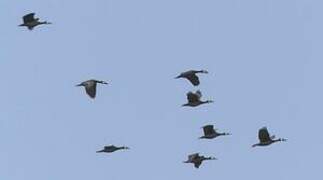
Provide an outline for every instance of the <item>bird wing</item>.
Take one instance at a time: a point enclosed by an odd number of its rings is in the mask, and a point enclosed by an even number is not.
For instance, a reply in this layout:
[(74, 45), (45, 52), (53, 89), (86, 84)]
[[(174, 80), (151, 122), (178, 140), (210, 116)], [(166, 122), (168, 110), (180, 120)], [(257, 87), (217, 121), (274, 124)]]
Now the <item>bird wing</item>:
[(111, 150), (117, 148), (113, 145), (108, 145), (110, 146), (104, 146), (104, 149), (107, 150)]
[(200, 83), (198, 76), (194, 73), (192, 74), (187, 75), (187, 79), (195, 86), (198, 86)]
[(188, 92), (187, 95), (187, 99), (189, 103), (193, 103), (199, 101), (199, 96), (196, 94), (192, 92)]
[(264, 127), (260, 129), (258, 133), (258, 137), (260, 141), (261, 142), (267, 142), (271, 140), (270, 137), (269, 133), (266, 127)]
[(96, 85), (98, 84), (95, 83), (93, 84), (89, 84), (85, 86), (86, 93), (92, 98), (95, 98), (96, 94)]
[(197, 90), (195, 94), (197, 95), (199, 99), (202, 97), (202, 94), (200, 90)]
[(35, 13), (30, 13), (28, 14), (24, 16), (23, 17), (24, 24), (25, 23), (31, 22), (35, 20), (34, 17)]
[(212, 125), (207, 125), (203, 127), (204, 135), (214, 134), (215, 132), (214, 126)]
[(195, 158), (199, 156), (199, 153), (196, 153), (192, 154), (188, 156), (188, 160), (192, 162)]
[(195, 168), (199, 168), (200, 164), (201, 166), (202, 161), (196, 161), (195, 163), (194, 161), (194, 166)]

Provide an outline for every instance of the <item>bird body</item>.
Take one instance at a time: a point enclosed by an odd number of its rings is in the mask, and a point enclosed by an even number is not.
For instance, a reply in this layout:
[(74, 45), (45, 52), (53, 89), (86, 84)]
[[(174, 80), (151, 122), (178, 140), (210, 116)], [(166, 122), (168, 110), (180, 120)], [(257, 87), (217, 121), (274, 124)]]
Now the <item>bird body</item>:
[(174, 78), (176, 79), (181, 78), (185, 78), (191, 82), (194, 86), (198, 86), (200, 83), (198, 76), (195, 74), (199, 73), (203, 73), (207, 74), (208, 72), (205, 70), (188, 70), (190, 71), (183, 72), (179, 75), (176, 77)]
[(261, 146), (267, 146), (276, 142), (282, 141), (286, 141), (287, 140), (283, 138), (275, 139), (275, 136), (270, 136), (270, 135), (266, 127), (262, 127), (264, 128), (259, 129), (258, 134), (259, 143), (257, 143), (253, 145), (252, 146), (252, 147)]
[(35, 13), (30, 13), (24, 16), (23, 17), (23, 23), (18, 26), (26, 26), (29, 30), (33, 30), (33, 28), (39, 25), (44, 24), (51, 24), (50, 22), (44, 21), (39, 21), (39, 18), (36, 18), (34, 17)]
[(204, 135), (199, 138), (202, 139), (212, 139), (218, 137), (218, 136), (231, 135), (230, 133), (218, 133), (214, 127), (213, 125), (207, 125), (203, 126), (203, 129)]
[(212, 100), (202, 101), (201, 99), (202, 95), (201, 91), (197, 90), (195, 93), (191, 92), (189, 92), (186, 94), (188, 103), (181, 105), (183, 106), (187, 106), (194, 107), (198, 106), (202, 104), (210, 103), (214, 102)]
[(212, 157), (210, 157), (200, 156), (199, 153), (196, 153), (188, 155), (188, 160), (184, 161), (184, 163), (193, 163), (195, 168), (199, 168), (203, 161), (206, 160), (216, 160), (216, 158)]
[(104, 84), (108, 84), (107, 82), (103, 81), (96, 80), (94, 79), (90, 79), (92, 80), (88, 80), (81, 83), (75, 86), (84, 86), (86, 91), (86, 92), (89, 96), (90, 97), (94, 99), (96, 96), (96, 89), (97, 83)]
[(130, 148), (125, 146), (119, 147), (112, 145), (108, 145), (110, 146), (103, 146), (105, 147), (101, 150), (97, 151), (97, 153), (105, 152), (106, 153), (110, 153), (120, 150), (124, 149), (128, 149)]

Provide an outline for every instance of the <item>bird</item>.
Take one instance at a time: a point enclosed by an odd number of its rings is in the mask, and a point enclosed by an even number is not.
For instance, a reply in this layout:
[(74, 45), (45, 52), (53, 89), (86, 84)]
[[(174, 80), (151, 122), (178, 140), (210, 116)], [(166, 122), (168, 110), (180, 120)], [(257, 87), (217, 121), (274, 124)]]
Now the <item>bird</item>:
[(212, 157), (210, 157), (200, 156), (199, 153), (196, 153), (188, 155), (188, 160), (187, 160), (182, 163), (193, 163), (195, 168), (199, 168), (200, 166), (204, 160), (216, 160), (216, 158)]
[(126, 149), (130, 149), (129, 147), (123, 146), (119, 147), (112, 145), (108, 145), (110, 146), (103, 146), (105, 147), (101, 150), (95, 152), (99, 153), (103, 153), (101, 152), (107, 153), (111, 153), (119, 150)]
[(261, 127), (263, 128), (259, 129), (258, 133), (258, 137), (260, 142), (256, 144), (252, 145), (252, 147), (261, 146), (267, 146), (273, 143), (281, 141), (287, 141), (287, 140), (283, 138), (275, 139), (275, 136), (270, 136), (269, 131), (268, 133), (267, 127)]
[(181, 74), (174, 78), (176, 79), (181, 78), (185, 78), (191, 82), (194, 86), (198, 86), (200, 84), (199, 77), (195, 74), (199, 73), (203, 73), (206, 74), (209, 72), (205, 70), (190, 70), (185, 72), (179, 73)]
[(182, 105), (183, 106), (187, 106), (194, 107), (198, 106), (202, 104), (211, 103), (213, 103), (213, 101), (211, 100), (202, 101), (200, 100), (202, 96), (202, 94), (200, 90), (197, 90), (195, 93), (191, 92), (191, 91), (186, 94), (188, 102), (187, 103)]
[(86, 92), (89, 96), (90, 97), (94, 99), (96, 96), (96, 89), (97, 83), (104, 84), (108, 84), (107, 82), (103, 81), (96, 80), (94, 79), (90, 79), (92, 80), (88, 80), (81, 83), (75, 86), (84, 86), (86, 91)]
[(24, 16), (23, 17), (23, 23), (18, 26), (26, 26), (29, 30), (33, 30), (33, 28), (39, 25), (44, 24), (52, 24), (52, 23), (45, 21), (39, 21), (39, 18), (35, 18), (34, 15), (35, 17), (35, 13), (30, 13)]
[(206, 125), (202, 127), (204, 132), (204, 135), (198, 138), (201, 139), (212, 139), (218, 137), (218, 136), (231, 135), (230, 133), (218, 133), (214, 127), (213, 125)]

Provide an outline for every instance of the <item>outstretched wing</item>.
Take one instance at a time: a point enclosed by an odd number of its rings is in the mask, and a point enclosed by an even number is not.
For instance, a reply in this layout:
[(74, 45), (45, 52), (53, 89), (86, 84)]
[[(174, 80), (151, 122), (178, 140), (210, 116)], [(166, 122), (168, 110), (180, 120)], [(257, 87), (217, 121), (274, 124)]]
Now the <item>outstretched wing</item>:
[(197, 95), (199, 99), (202, 97), (202, 94), (200, 90), (197, 90), (195, 94)]
[(195, 168), (199, 168), (200, 164), (201, 166), (202, 161), (196, 161), (195, 163), (194, 161), (194, 166)]
[(258, 137), (260, 141), (261, 142), (267, 142), (271, 140), (270, 137), (269, 133), (266, 127), (264, 127), (260, 129), (258, 133)]
[(24, 16), (23, 15), (23, 19), (24, 23), (28, 23), (34, 21), (35, 20), (34, 17), (35, 13), (30, 13), (28, 14)]
[(85, 86), (86, 93), (92, 98), (95, 98), (96, 94), (96, 83), (93, 83), (93, 84)]
[(214, 129), (214, 126), (212, 125), (207, 125), (203, 127), (204, 135), (215, 134), (216, 133)]
[(196, 153), (192, 154), (188, 156), (188, 160), (191, 162), (200, 155), (198, 154), (200, 153)]
[(198, 86), (200, 83), (198, 76), (194, 73), (190, 73), (192, 74), (187, 75), (187, 79), (195, 86)]
[(199, 101), (199, 96), (197, 94), (190, 92), (188, 92), (187, 95), (187, 99), (189, 103), (193, 103)]

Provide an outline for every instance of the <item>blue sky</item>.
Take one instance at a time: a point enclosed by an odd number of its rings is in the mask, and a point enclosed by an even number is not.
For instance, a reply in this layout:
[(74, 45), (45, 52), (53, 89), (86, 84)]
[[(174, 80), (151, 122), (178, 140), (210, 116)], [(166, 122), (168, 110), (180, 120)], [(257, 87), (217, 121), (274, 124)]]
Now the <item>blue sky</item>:
[[(146, 0), (95, 0), (91, 1), (39, 0), (22, 1), (14, 0), (1, 0), (0, 20), (3, 24), (1, 28), (0, 79), (2, 86), (0, 97), (0, 178), (11, 180), (31, 179), (36, 180), (94, 179), (98, 180), (111, 179), (116, 180), (131, 179), (195, 179), (199, 178), (244, 179), (255, 179), (261, 176), (263, 180), (276, 179), (287, 180), (320, 179), (323, 144), (320, 134), (322, 123), (322, 51), (322, 2), (318, 0), (287, 0), (281, 1), (259, 0), (227, 0), (223, 1), (169, 0), (158, 1)], [(257, 130), (266, 125), (271, 133), (289, 140), (285, 143), (278, 143), (265, 148), (252, 149), (251, 145), (257, 142)], [(214, 99), (215, 103), (193, 108), (180, 107), (186, 100), (185, 93), (201, 89), (205, 99)], [(208, 141), (196, 140), (202, 133), (200, 127), (206, 124), (214, 124), (221, 131), (232, 132), (232, 136)], [(82, 88), (74, 87), (78, 83), (91, 78), (109, 81), (109, 86), (99, 85), (96, 100), (89, 99)], [(186, 81), (173, 79), (181, 72), (190, 69), (205, 69), (209, 71), (209, 75), (201, 75), (201, 86), (194, 87)], [(32, 31), (16, 26), (22, 22), (21, 17), (29, 12), (36, 12), (36, 16), (54, 24), (37, 27)], [(193, 151), (216, 157), (220, 160), (203, 163), (200, 169), (196, 169), (191, 165), (182, 163)], [(132, 150), (106, 154), (94, 153), (106, 144), (127, 145)]]

